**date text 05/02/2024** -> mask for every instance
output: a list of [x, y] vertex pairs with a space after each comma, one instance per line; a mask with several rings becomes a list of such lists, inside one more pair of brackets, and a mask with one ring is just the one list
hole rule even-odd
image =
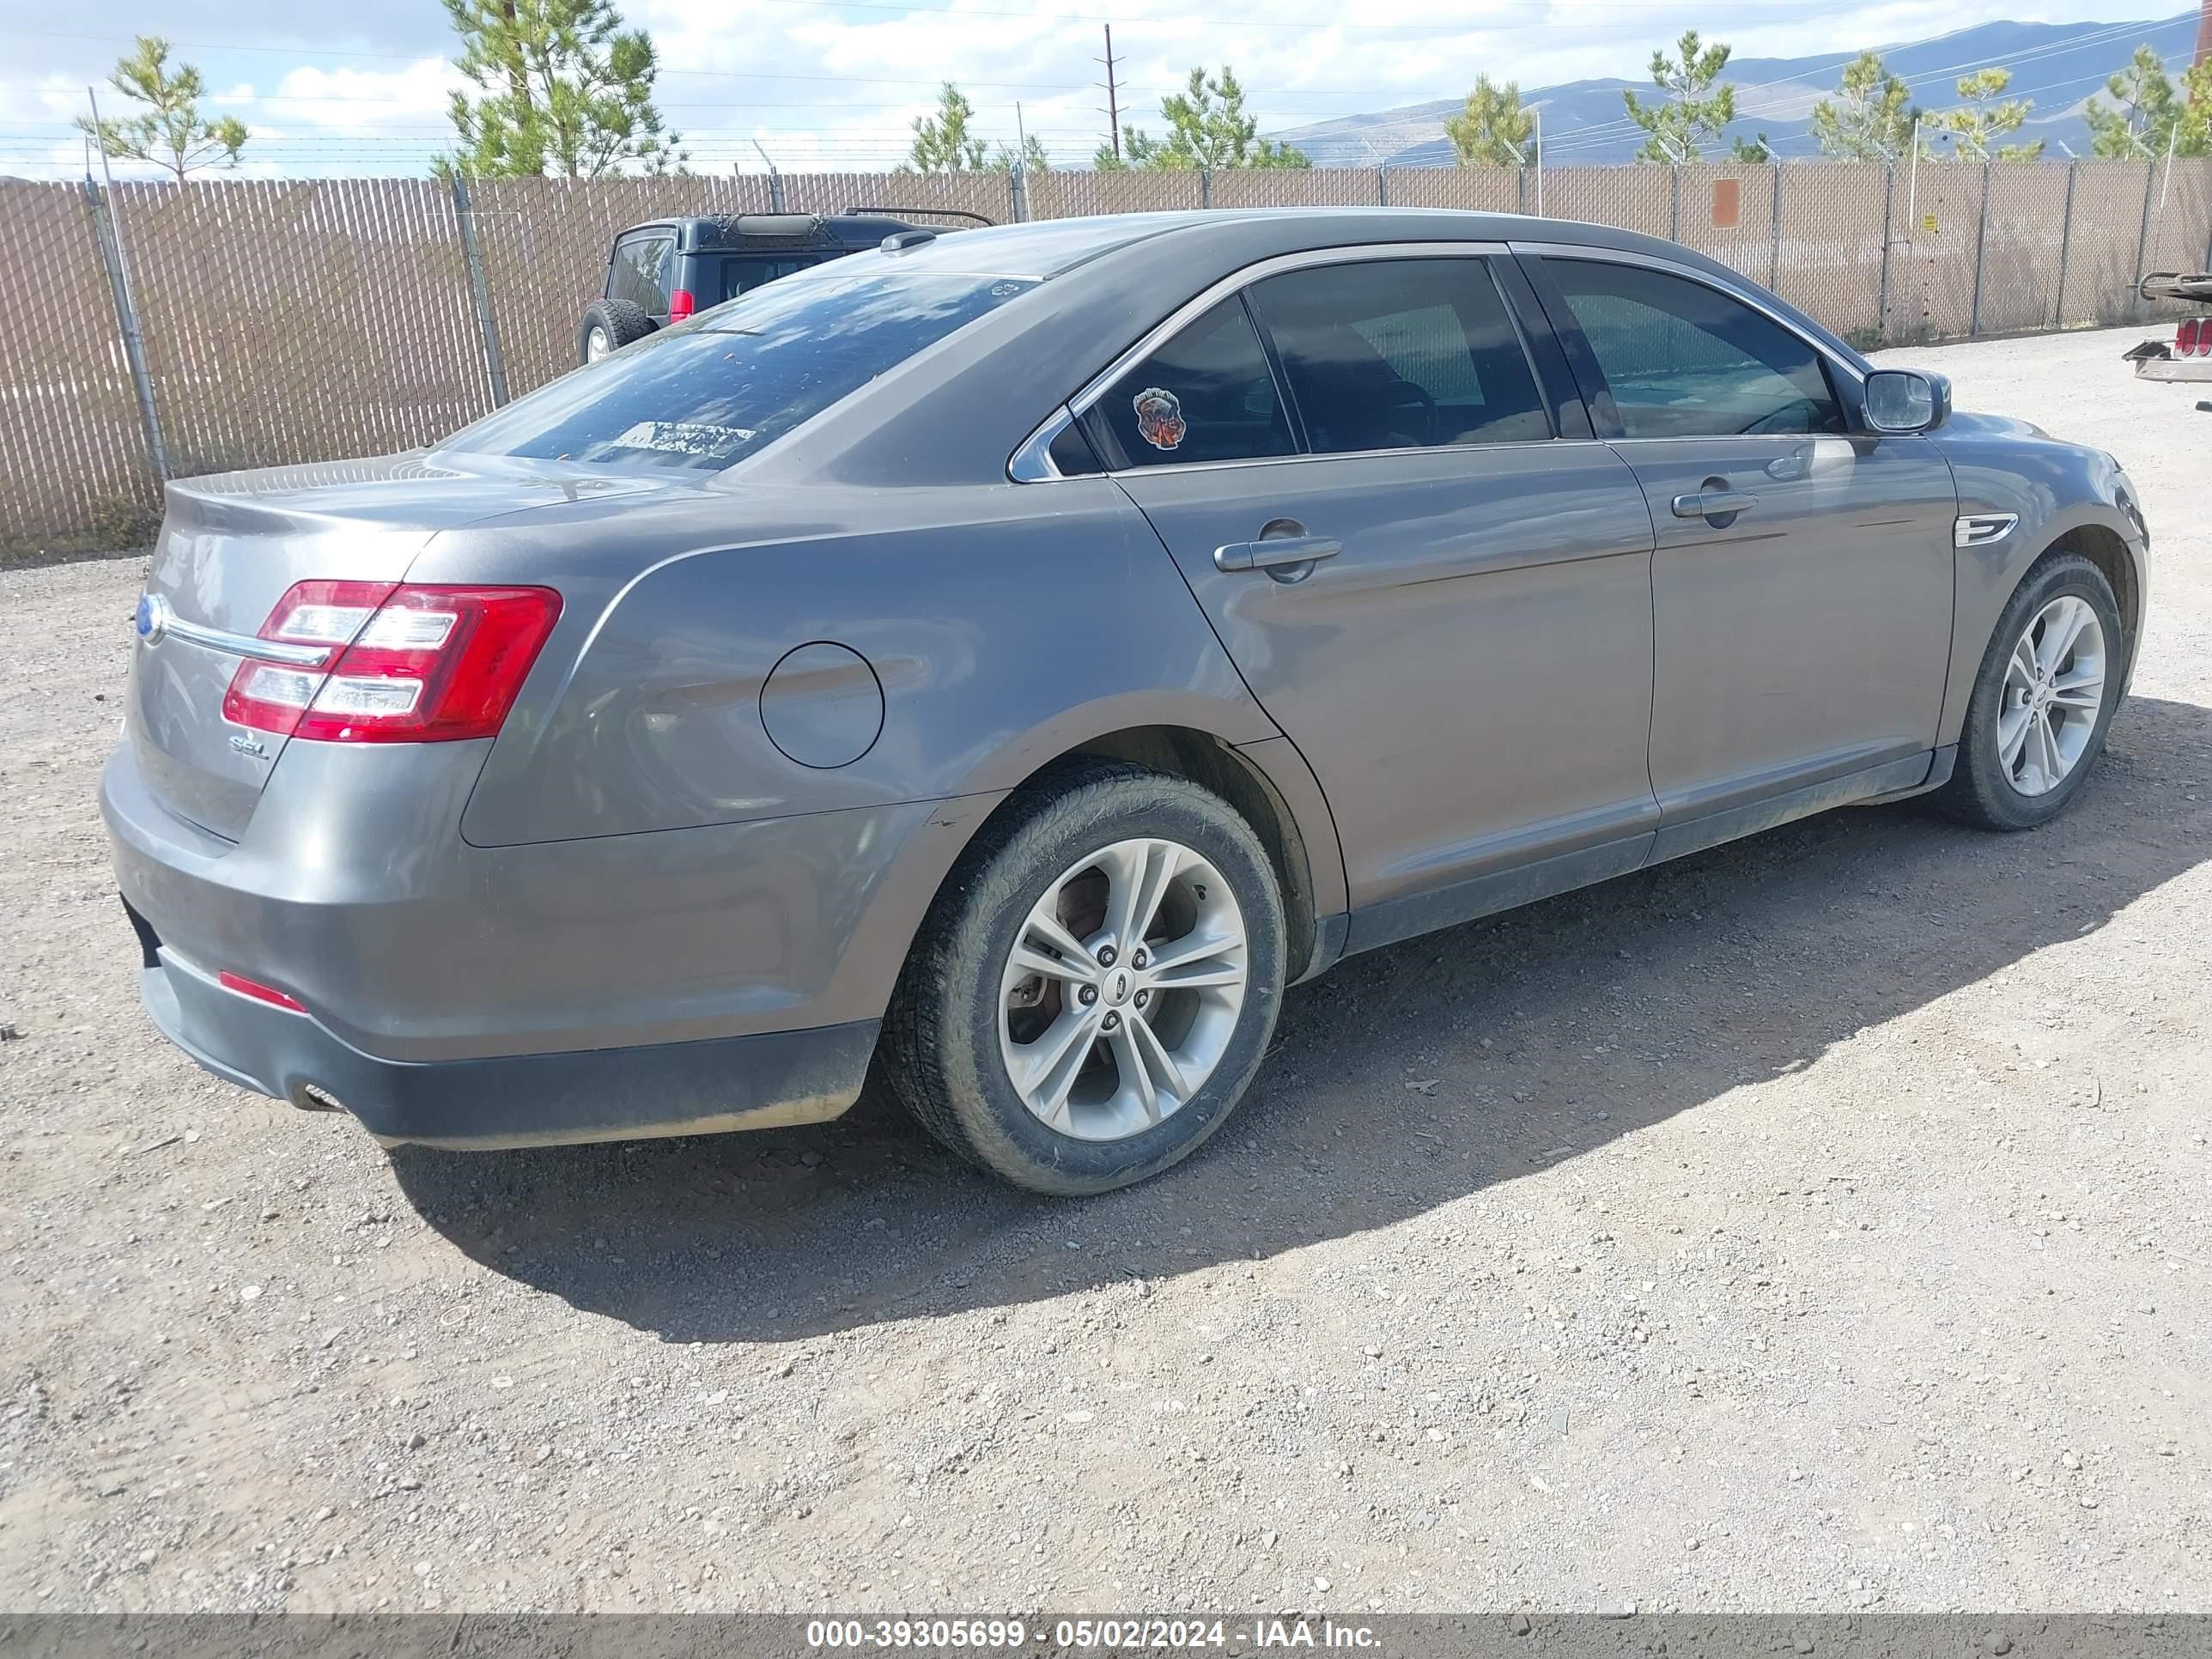
[[1106, 1618], [1029, 1621], [1014, 1619], [894, 1620], [831, 1619], [809, 1620], [805, 1633], [808, 1647], [823, 1650], [964, 1649], [1018, 1650], [1032, 1643], [1062, 1653], [1110, 1650], [1327, 1649], [1370, 1651], [1379, 1647], [1376, 1633], [1368, 1626], [1339, 1624], [1332, 1619], [1263, 1619], [1232, 1628], [1221, 1618]]

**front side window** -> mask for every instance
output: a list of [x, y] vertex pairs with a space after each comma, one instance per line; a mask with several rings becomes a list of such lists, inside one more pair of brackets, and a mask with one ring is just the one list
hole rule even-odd
[[1627, 438], [1843, 432], [1844, 424], [1820, 357], [1809, 343], [1747, 305], [1701, 283], [1649, 268], [1605, 262], [1547, 258], [1546, 265], [1605, 376]]
[[1232, 295], [1210, 308], [1123, 376], [1092, 406], [1089, 428], [1115, 468], [1196, 462], [1246, 460], [1289, 455], [1296, 449], [1264, 351], [1240, 297]]
[[1250, 290], [1253, 307], [1272, 337], [1311, 448], [1316, 453], [1547, 440], [1553, 434], [1532, 371], [1497, 286], [1480, 258], [1401, 258], [1321, 265], [1262, 279]]
[[465, 453], [641, 466], [717, 469], [730, 465], [962, 327], [1036, 285], [1034, 279], [879, 272], [773, 283], [552, 382], [454, 435], [440, 447]]

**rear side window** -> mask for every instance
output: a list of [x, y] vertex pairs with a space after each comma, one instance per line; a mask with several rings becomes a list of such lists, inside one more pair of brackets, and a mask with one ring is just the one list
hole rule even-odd
[[1036, 285], [1034, 279], [879, 272], [770, 283], [687, 325], [666, 330], [556, 380], [458, 434], [440, 447], [460, 452], [643, 466], [719, 469], [732, 464], [966, 325]]
[[1547, 258], [1544, 267], [1561, 292], [1607, 384], [1627, 438], [1843, 432], [1844, 425], [1824, 367], [1809, 343], [1751, 307], [1698, 282], [1640, 266]]
[[769, 282], [793, 273], [819, 261], [812, 258], [787, 258], [738, 257], [720, 258], [714, 280], [707, 284], [710, 291], [696, 296], [702, 308], [733, 299]]
[[617, 243], [610, 272], [608, 297], [633, 302], [649, 315], [662, 316], [669, 313], [669, 290], [672, 284], [674, 241], [667, 235], [643, 235], [627, 238]]
[[1407, 258], [1323, 265], [1264, 279], [1251, 289], [1252, 304], [1275, 345], [1314, 453], [1548, 440], [1553, 432], [1523, 349], [1486, 263], [1475, 258]]
[[1296, 449], [1268, 362], [1241, 298], [1232, 295], [1212, 307], [1117, 381], [1092, 408], [1091, 421], [1115, 467], [1254, 459], [1291, 454]]

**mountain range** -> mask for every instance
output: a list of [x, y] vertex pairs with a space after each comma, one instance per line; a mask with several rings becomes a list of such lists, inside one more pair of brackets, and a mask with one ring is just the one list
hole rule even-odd
[[[2027, 98], [2033, 106], [2026, 126], [2008, 142], [2046, 141], [2046, 155], [2063, 160], [2064, 144], [2086, 155], [2090, 145], [2080, 109], [2145, 41], [2157, 48], [2177, 79], [2190, 60], [2199, 14], [2193, 10], [2153, 21], [2051, 24], [1994, 21], [1923, 40], [1878, 47], [1887, 68], [1907, 81], [1916, 102], [1931, 112], [1958, 105], [1955, 80], [1973, 70], [1998, 65], [2014, 71], [2007, 98]], [[1443, 124], [1463, 106], [1463, 96], [1326, 121], [1273, 134], [1297, 146], [1316, 167], [1449, 166], [1455, 159]], [[1836, 92], [1843, 67], [1854, 52], [1796, 58], [1735, 58], [1723, 77], [1735, 87], [1739, 118], [1728, 131], [1747, 140], [1762, 133], [1784, 159], [1812, 158], [1819, 154], [1809, 131], [1813, 105]], [[1633, 81], [1602, 77], [1523, 90], [1523, 103], [1540, 108], [1546, 161], [1557, 166], [1614, 163], [1632, 161], [1646, 136], [1626, 118], [1622, 90], [1656, 96], [1649, 78]], [[1510, 78], [1510, 63], [1489, 67], [1493, 79]], [[1706, 159], [1720, 159], [1726, 144], [1708, 150]]]

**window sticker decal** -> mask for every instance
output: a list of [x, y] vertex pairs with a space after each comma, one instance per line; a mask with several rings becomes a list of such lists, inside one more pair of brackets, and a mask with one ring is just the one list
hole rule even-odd
[[713, 456], [733, 453], [757, 434], [753, 429], [697, 422], [648, 420], [637, 422], [610, 441], [611, 448], [653, 450], [674, 453]]
[[1170, 392], [1155, 386], [1141, 391], [1132, 399], [1140, 434], [1152, 447], [1164, 453], [1177, 449], [1187, 434], [1188, 426], [1177, 398]]

